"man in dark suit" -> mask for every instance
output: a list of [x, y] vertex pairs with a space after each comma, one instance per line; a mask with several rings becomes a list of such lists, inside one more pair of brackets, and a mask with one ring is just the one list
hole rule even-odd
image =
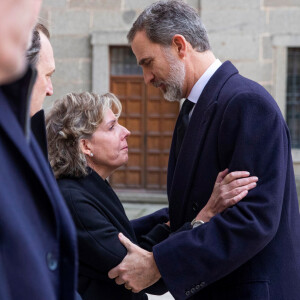
[[37, 23], [33, 31], [31, 46], [27, 51], [26, 56], [29, 64], [36, 67], [38, 75], [33, 88], [30, 106], [31, 126], [32, 131], [47, 159], [48, 159], [47, 143], [45, 125], [45, 114], [43, 108], [43, 104], [46, 97], [53, 95], [52, 75], [55, 71], [55, 63], [52, 45], [50, 42], [50, 34], [47, 28], [42, 23]]
[[29, 121], [29, 109], [31, 92], [36, 76], [36, 71], [30, 68], [26, 71], [25, 53], [32, 29], [36, 21], [41, 3], [37, 0], [21, 0], [17, 1], [1, 0], [0, 5], [0, 148], [0, 201], [1, 205], [0, 218], [1, 243], [0, 248], [0, 299], [8, 300], [13, 299], [45, 299], [49, 300], [60, 299], [75, 299], [77, 260], [75, 229], [67, 208], [61, 196], [54, 178], [47, 162], [42, 152], [30, 130]]
[[35, 65], [38, 73], [37, 77], [32, 94], [32, 98], [30, 108], [30, 113], [31, 117], [41, 110], [46, 97], [47, 96], [52, 96], [53, 94], [52, 76], [55, 71], [55, 63], [53, 50], [52, 46], [50, 42], [50, 34], [47, 28], [41, 23], [37, 23], [33, 31], [32, 46], [28, 49], [27, 54], [27, 58], [29, 62], [33, 65]]
[[[121, 235], [120, 239], [129, 252], [121, 264], [108, 273], [120, 284], [126, 283], [135, 292], [162, 278], [175, 299], [252, 300], [297, 300], [300, 294], [300, 220], [291, 153], [289, 132], [283, 117], [275, 101], [265, 89], [256, 83], [241, 76], [236, 68], [228, 61], [222, 64], [212, 53], [206, 32], [197, 13], [182, 1], [160, 1], [153, 4], [140, 15], [129, 32], [128, 38], [138, 62], [143, 68], [145, 82], [160, 88], [169, 101], [188, 98], [183, 105], [174, 132], [168, 167], [168, 190], [170, 223], [173, 234], [166, 240], [153, 248], [153, 253], [142, 250]], [[210, 221], [193, 219], [208, 200], [217, 173], [228, 166], [230, 170], [247, 170], [259, 178], [258, 185], [238, 204], [213, 217]]]

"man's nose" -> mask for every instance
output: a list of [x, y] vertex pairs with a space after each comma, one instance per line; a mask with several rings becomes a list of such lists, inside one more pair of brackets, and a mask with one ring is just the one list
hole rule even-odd
[[154, 77], [153, 73], [150, 71], [143, 71], [144, 80], [145, 84], [149, 84], [153, 81]]
[[50, 79], [47, 86], [46, 95], [48, 96], [52, 96], [53, 94], [53, 87], [51, 79]]

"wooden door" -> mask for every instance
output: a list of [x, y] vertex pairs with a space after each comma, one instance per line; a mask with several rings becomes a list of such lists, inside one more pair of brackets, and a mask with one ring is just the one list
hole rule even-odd
[[169, 153], [173, 131], [179, 110], [179, 104], [169, 102], [163, 99], [161, 92], [156, 88], [144, 85], [143, 76], [111, 76], [111, 90], [121, 101], [123, 109], [119, 121], [124, 126], [132, 132], [128, 139], [129, 151], [129, 160], [127, 165], [122, 167], [113, 174], [110, 178], [111, 184], [116, 188], [128, 188], [151, 189], [162, 190], [166, 188], [167, 168]]

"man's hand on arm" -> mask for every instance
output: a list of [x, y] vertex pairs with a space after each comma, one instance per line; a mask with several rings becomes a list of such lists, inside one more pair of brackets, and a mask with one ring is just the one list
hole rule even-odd
[[126, 248], [128, 252], [122, 262], [117, 266], [109, 271], [108, 275], [110, 279], [115, 279], [115, 282], [119, 285], [125, 284], [125, 287], [132, 290], [133, 292], [137, 293], [146, 288], [152, 285], [159, 280], [161, 276], [154, 259], [152, 251], [151, 253], [141, 248], [134, 244], [120, 232], [119, 237], [121, 242]]

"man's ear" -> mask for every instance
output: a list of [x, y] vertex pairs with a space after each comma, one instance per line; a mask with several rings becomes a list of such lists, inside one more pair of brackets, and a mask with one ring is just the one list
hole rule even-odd
[[79, 141], [79, 145], [82, 152], [84, 154], [89, 156], [91, 152], [90, 143], [91, 142], [87, 139], [80, 139]]
[[175, 49], [176, 53], [178, 54], [180, 58], [184, 58], [186, 56], [187, 52], [187, 43], [188, 43], [184, 37], [184, 36], [177, 34], [175, 36], [174, 34], [172, 41], [172, 45]]

